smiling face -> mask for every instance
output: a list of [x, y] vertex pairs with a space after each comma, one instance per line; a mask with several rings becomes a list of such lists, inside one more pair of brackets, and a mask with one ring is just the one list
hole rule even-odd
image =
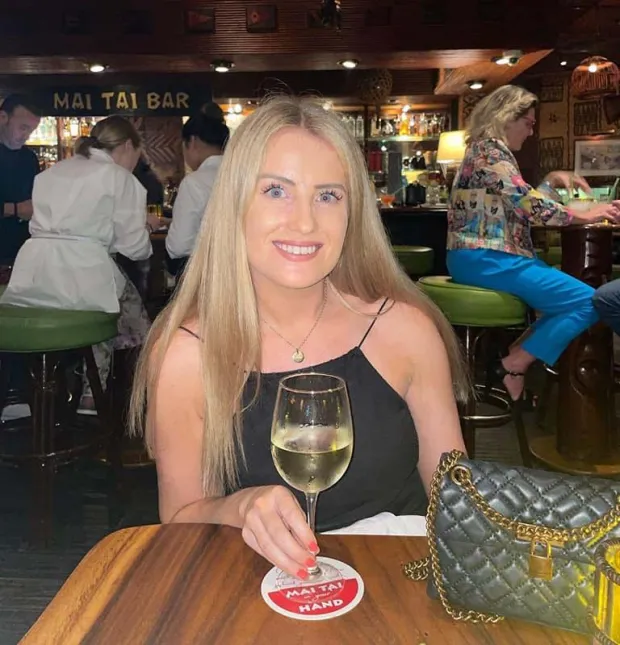
[[534, 126], [536, 122], [535, 117], [535, 111], [532, 107], [525, 115], [507, 123], [505, 130], [506, 138], [508, 146], [512, 151], [520, 151], [526, 139], [534, 134]]
[[286, 127], [275, 134], [268, 143], [260, 173], [245, 220], [245, 231], [248, 259], [255, 286], [263, 284], [299, 289], [309, 287], [319, 282], [331, 272], [340, 258], [347, 229], [348, 213], [347, 184], [345, 170], [334, 148], [318, 137], [299, 127]]

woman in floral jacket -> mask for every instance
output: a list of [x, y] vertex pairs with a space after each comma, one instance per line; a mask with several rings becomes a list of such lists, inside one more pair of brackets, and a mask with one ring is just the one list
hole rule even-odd
[[513, 152], [520, 150], [526, 139], [533, 134], [537, 97], [522, 88], [508, 85], [499, 88], [479, 102], [470, 117], [465, 158], [455, 178], [448, 211], [448, 268], [455, 282], [512, 293], [542, 314], [523, 341], [513, 346], [509, 354], [496, 364], [495, 371], [514, 401], [520, 399], [524, 389], [523, 376], [536, 358], [552, 366], [571, 341], [599, 319], [591, 301], [594, 290], [583, 282], [549, 266], [536, 258], [530, 232], [531, 224], [561, 225], [620, 219], [619, 202], [597, 205], [585, 213], [574, 213], [549, 197], [554, 187], [574, 185], [589, 191], [587, 183], [579, 177], [566, 172], [551, 172], [538, 189], [531, 188], [522, 178]]

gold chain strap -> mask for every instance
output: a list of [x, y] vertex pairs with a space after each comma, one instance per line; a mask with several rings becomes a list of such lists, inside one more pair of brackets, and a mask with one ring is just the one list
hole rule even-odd
[[416, 581], [425, 580], [431, 572], [443, 607], [454, 620], [476, 623], [496, 623], [504, 619], [500, 615], [486, 614], [470, 610], [456, 610], [449, 602], [440, 569], [435, 523], [438, 507], [442, 480], [449, 472], [453, 481], [463, 489], [470, 497], [479, 511], [490, 520], [505, 530], [512, 531], [518, 539], [530, 541], [536, 539], [562, 544], [572, 541], [580, 541], [599, 538], [620, 522], [620, 498], [615, 507], [593, 523], [573, 529], [558, 529], [522, 523], [506, 517], [491, 507], [477, 490], [471, 479], [471, 471], [466, 467], [457, 464], [464, 454], [454, 449], [443, 459], [434, 473], [431, 483], [427, 519], [427, 534], [430, 553], [429, 557], [403, 564], [403, 572], [409, 578]]
[[536, 539], [563, 544], [567, 542], [581, 542], [597, 538], [607, 533], [620, 522], [620, 500], [616, 500], [616, 505], [602, 517], [587, 525], [571, 529], [562, 529], [546, 527], [522, 523], [504, 516], [489, 505], [476, 488], [471, 479], [471, 471], [466, 467], [452, 464], [450, 469], [452, 480], [464, 490], [470, 497], [479, 511], [489, 519], [503, 529], [513, 532], [520, 540], [529, 541]]
[[426, 558], [403, 565], [404, 574], [409, 578], [415, 580], [423, 580], [427, 578], [429, 573], [429, 565], [444, 610], [456, 621], [468, 621], [474, 623], [496, 623], [504, 618], [496, 615], [489, 615], [469, 610], [458, 610], [452, 607], [448, 599], [441, 575], [435, 530], [435, 519], [437, 512], [441, 482], [447, 473], [451, 471], [463, 455], [460, 451], [454, 450], [439, 465], [434, 474], [431, 482], [427, 520], [427, 533], [430, 552], [430, 558]]

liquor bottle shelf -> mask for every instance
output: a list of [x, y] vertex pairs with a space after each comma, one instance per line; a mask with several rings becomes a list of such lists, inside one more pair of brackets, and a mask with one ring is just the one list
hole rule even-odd
[[59, 144], [56, 142], [45, 141], [35, 140], [28, 140], [26, 145], [28, 146], [39, 147], [55, 147]]
[[369, 137], [367, 141], [380, 142], [414, 142], [435, 141], [439, 141], [439, 137], [437, 136], [426, 137], [410, 135], [391, 135], [387, 136], [379, 136]]

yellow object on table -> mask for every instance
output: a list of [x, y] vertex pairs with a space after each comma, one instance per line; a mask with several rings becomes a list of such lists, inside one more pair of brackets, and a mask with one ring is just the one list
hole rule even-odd
[[605, 540], [598, 548], [595, 555], [596, 568], [593, 619], [597, 632], [595, 636], [594, 645], [620, 645], [620, 539]]

